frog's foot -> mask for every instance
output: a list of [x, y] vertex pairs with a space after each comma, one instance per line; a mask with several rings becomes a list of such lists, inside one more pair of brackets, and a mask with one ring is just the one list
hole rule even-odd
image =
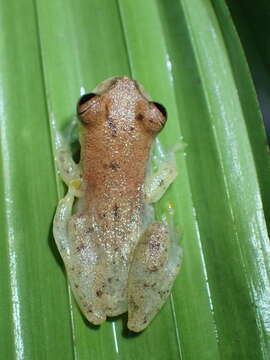
[[80, 195], [79, 189], [81, 181], [82, 176], [80, 167], [73, 159], [70, 147], [67, 142], [59, 131], [55, 131], [55, 136], [56, 152], [55, 157], [57, 168], [62, 179], [66, 184], [67, 186], [71, 186], [76, 188], [75, 196], [79, 197]]
[[154, 222], [147, 229], [140, 239], [135, 251], [133, 260], [129, 274], [128, 285], [128, 328], [133, 331], [138, 332], [146, 328], [165, 302], [171, 290], [175, 278], [180, 268], [181, 254], [181, 249], [178, 244], [172, 244], [169, 235], [168, 226], [160, 222]]
[[146, 176], [145, 185], [145, 203], [149, 204], [157, 202], [161, 198], [177, 176], [177, 169], [176, 162], [175, 153], [179, 151], [183, 151], [186, 146], [184, 142], [180, 141], [171, 148], [167, 154], [164, 153], [157, 138], [156, 142], [156, 146], [158, 150], [159, 155], [154, 156], [154, 161], [159, 169], [153, 173], [151, 173]]

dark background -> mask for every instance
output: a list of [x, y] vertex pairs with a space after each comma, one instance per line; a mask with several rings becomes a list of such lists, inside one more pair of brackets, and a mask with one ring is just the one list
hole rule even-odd
[[255, 86], [267, 134], [268, 142], [270, 145], [270, 0], [259, 0], [255, 1], [247, 0], [226, 0], [245, 52], [251, 73]]

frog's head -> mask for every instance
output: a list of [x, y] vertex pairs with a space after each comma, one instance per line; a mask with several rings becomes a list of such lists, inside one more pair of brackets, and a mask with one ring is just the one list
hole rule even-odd
[[127, 77], [114, 77], [104, 81], [95, 88], [92, 93], [85, 94], [80, 98], [77, 106], [77, 110], [80, 120], [85, 126], [90, 127], [98, 123], [102, 123], [111, 128], [112, 136], [129, 131], [136, 130], [143, 132], [142, 129], [146, 129], [144, 132], [154, 136], [161, 131], [165, 124], [167, 117], [167, 113], [164, 107], [160, 104], [152, 101], [145, 91], [142, 86], [135, 81]]

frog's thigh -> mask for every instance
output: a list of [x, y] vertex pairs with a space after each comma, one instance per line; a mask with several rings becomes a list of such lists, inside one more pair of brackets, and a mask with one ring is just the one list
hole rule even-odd
[[70, 253], [70, 245], [68, 231], [68, 223], [71, 217], [74, 200], [74, 192], [73, 192], [71, 188], [63, 199], [59, 201], [54, 219], [53, 224], [53, 235], [60, 253], [64, 261], [68, 260]]
[[129, 274], [128, 285], [128, 328], [133, 331], [138, 332], [144, 329], [151, 321], [165, 302], [171, 290], [175, 278], [179, 270], [180, 264], [180, 246], [177, 247], [177, 255], [171, 253], [172, 248], [169, 235], [168, 227], [164, 224], [160, 222], [154, 222], [148, 228], [142, 236], [135, 251], [133, 260]]
[[177, 175], [176, 161], [174, 152], [169, 154], [169, 155], [165, 157], [160, 164], [158, 170], [153, 174], [147, 176], [145, 183], [145, 199], [146, 203], [150, 204], [158, 201], [164, 194], [172, 182], [173, 182]]

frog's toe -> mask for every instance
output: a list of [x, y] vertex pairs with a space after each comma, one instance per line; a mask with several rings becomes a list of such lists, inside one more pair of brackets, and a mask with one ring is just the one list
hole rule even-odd
[[105, 313], [101, 312], [96, 312], [92, 310], [87, 310], [87, 312], [83, 312], [88, 321], [94, 325], [100, 325], [104, 322], [106, 321], [106, 317]]
[[145, 322], [145, 326], [142, 326], [143, 322], [144, 324], [144, 318], [138, 319], [136, 317], [132, 317], [134, 318], [129, 319], [127, 325], [127, 326], [129, 330], [137, 333], [140, 332], [146, 328], [148, 324], [146, 323]]
[[114, 270], [114, 273], [110, 272], [109, 280], [105, 288], [107, 306], [106, 310], [107, 316], [112, 317], [117, 316], [126, 312], [127, 310], [127, 293], [126, 289], [127, 277], [126, 271], [120, 270], [116, 267]]
[[74, 294], [80, 309], [83, 314], [89, 322], [95, 325], [99, 325], [106, 321], [106, 315], [105, 308], [103, 304], [97, 301], [95, 302], [91, 302], [91, 303], [85, 299], [79, 294]]
[[129, 298], [130, 302], [129, 303], [128, 322], [127, 325], [128, 329], [134, 332], [140, 332], [146, 328], [149, 324], [151, 322], [152, 318], [143, 307], [144, 305], [142, 300], [142, 296], [139, 295], [140, 298], [134, 299], [133, 297]]
[[107, 308], [106, 312], [108, 317], [114, 317], [122, 314], [126, 312], [127, 312], [127, 302], [126, 298], [121, 300], [120, 300], [115, 303], [110, 304]]

